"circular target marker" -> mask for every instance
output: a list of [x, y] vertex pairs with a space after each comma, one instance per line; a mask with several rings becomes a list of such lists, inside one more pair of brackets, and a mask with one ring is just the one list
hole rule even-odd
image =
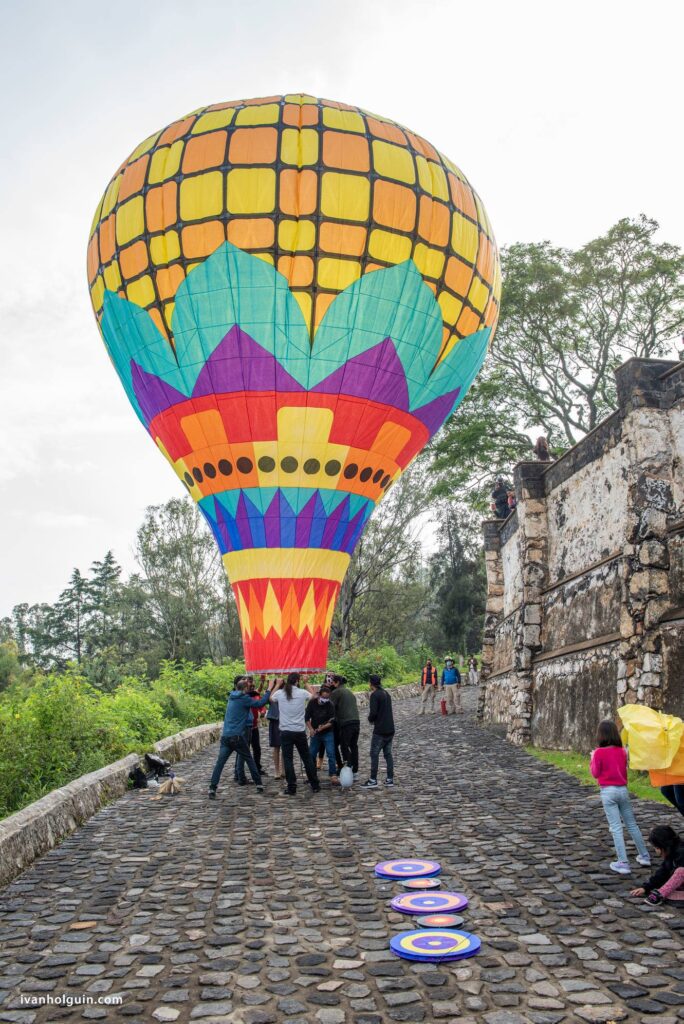
[[406, 893], [396, 897], [392, 900], [390, 905], [392, 909], [400, 913], [414, 915], [420, 915], [451, 912], [463, 910], [468, 904], [468, 900], [463, 894], [455, 892], [445, 892], [410, 893]]
[[408, 879], [401, 882], [402, 886], [407, 889], [416, 890], [426, 890], [439, 888], [440, 882], [438, 878], [424, 877], [420, 877], [418, 878]]
[[463, 923], [464, 919], [461, 915], [442, 913], [436, 913], [416, 917], [416, 924], [423, 928], [457, 928]]
[[464, 959], [477, 953], [481, 945], [479, 938], [469, 933], [451, 929], [418, 929], [397, 934], [390, 940], [390, 949], [397, 956], [415, 961], [439, 962]]
[[393, 879], [403, 879], [434, 876], [439, 874], [442, 866], [437, 862], [417, 858], [415, 859], [399, 859], [380, 862], [375, 865], [375, 874], [379, 877]]

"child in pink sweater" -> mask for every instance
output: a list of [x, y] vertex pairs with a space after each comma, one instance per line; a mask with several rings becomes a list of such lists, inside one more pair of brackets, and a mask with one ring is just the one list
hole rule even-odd
[[610, 863], [610, 869], [619, 874], [631, 874], [624, 838], [623, 821], [637, 848], [637, 862], [643, 866], [650, 866], [650, 857], [643, 837], [636, 822], [632, 808], [627, 787], [627, 753], [623, 747], [620, 735], [616, 726], [612, 721], [602, 721], [599, 725], [597, 735], [597, 747], [591, 754], [590, 771], [599, 784], [603, 806], [616, 849], [617, 860]]

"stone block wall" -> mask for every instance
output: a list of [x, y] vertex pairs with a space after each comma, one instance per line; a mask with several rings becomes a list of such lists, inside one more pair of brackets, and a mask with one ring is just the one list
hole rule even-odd
[[483, 666], [479, 713], [481, 721], [506, 725], [511, 741], [565, 749], [591, 749], [598, 720], [611, 715], [622, 702], [640, 702], [675, 714], [684, 712], [684, 363], [633, 359], [616, 371], [619, 409], [555, 463], [521, 462], [513, 474], [518, 507], [506, 520], [487, 521], [483, 527], [488, 586], [483, 643]]

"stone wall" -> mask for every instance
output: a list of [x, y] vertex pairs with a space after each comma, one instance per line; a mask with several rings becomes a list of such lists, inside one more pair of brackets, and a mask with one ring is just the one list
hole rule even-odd
[[681, 715], [684, 705], [684, 364], [655, 360], [631, 360], [616, 371], [619, 409], [555, 463], [522, 463], [515, 468], [516, 511], [504, 521], [488, 521], [483, 525], [488, 589], [483, 642], [483, 667], [479, 714], [482, 721], [506, 725], [509, 738], [515, 742], [570, 749], [590, 749], [598, 720], [612, 714], [622, 702], [639, 702]]

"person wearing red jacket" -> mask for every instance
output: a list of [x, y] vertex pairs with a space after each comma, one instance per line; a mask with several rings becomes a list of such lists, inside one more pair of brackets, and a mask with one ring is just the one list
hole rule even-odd
[[431, 710], [434, 711], [435, 696], [438, 686], [438, 676], [437, 669], [432, 663], [431, 659], [428, 659], [422, 671], [421, 680], [422, 695], [421, 698], [421, 705], [419, 713], [421, 715], [425, 714], [427, 702], [430, 701], [431, 705]]

